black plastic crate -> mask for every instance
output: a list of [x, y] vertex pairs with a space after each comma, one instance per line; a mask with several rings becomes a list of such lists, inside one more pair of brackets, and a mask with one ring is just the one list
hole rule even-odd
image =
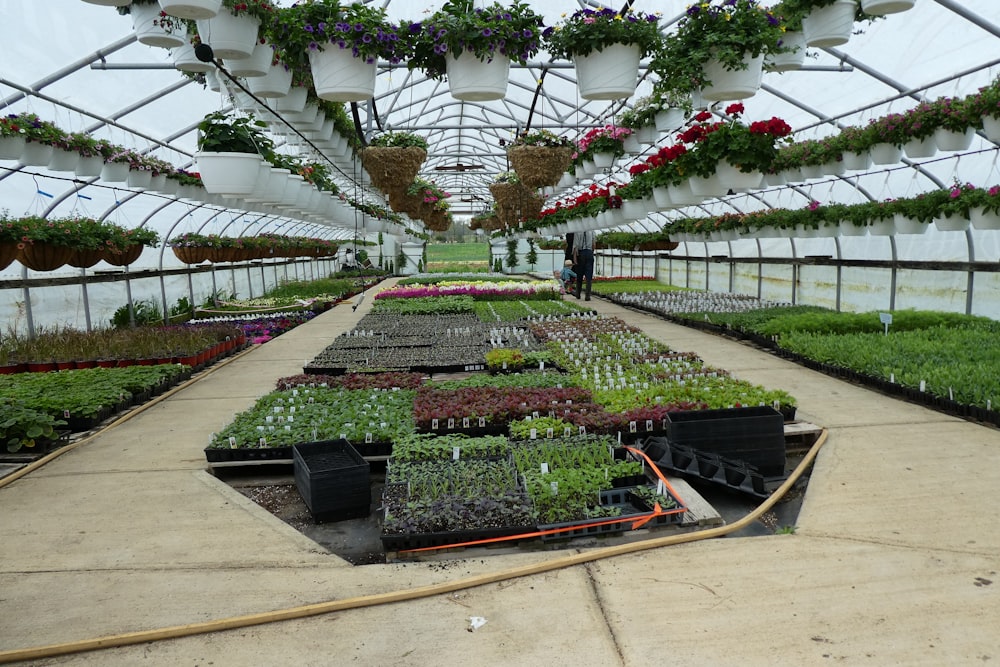
[[292, 459], [292, 446], [278, 446], [276, 447], [218, 448], [208, 447], [204, 450], [207, 462], [211, 463], [228, 462], [249, 462], [270, 460], [285, 461]]
[[670, 444], [682, 445], [701, 451], [743, 461], [757, 467], [766, 476], [784, 475], [786, 455], [784, 433], [784, 419], [781, 413], [770, 407], [743, 407], [739, 408], [674, 412], [667, 415], [667, 439]]
[[292, 446], [294, 479], [300, 494], [314, 518], [318, 520], [336, 520], [366, 516], [370, 513], [371, 496], [368, 463], [346, 439], [296, 444]]

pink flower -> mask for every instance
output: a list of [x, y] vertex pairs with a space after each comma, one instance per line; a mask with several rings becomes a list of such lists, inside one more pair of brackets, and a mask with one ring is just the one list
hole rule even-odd
[[809, 211], [813, 211], [819, 208], [820, 204], [817, 200], [812, 200], [808, 206]]
[[962, 192], [961, 188], [957, 187], [955, 187], [950, 190], [950, 197], [951, 199], [955, 199], [961, 196]]

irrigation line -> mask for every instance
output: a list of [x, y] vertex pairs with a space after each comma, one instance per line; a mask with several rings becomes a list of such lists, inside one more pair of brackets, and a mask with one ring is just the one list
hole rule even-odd
[[734, 523], [725, 526], [627, 544], [601, 548], [537, 563], [451, 581], [391, 592], [368, 595], [216, 620], [128, 633], [29, 648], [0, 651], [0, 664], [59, 656], [163, 640], [180, 638], [320, 615], [335, 612], [414, 600], [557, 570], [603, 559], [669, 546], [724, 536], [744, 528], [768, 511], [785, 495], [812, 464], [829, 435], [825, 428], [804, 458], [784, 483], [756, 509]]

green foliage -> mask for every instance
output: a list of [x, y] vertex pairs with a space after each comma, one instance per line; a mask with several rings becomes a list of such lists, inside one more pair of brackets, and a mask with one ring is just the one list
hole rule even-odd
[[523, 353], [518, 349], [496, 348], [485, 352], [485, 359], [488, 369], [495, 371], [513, 371], [518, 370], [524, 366], [525, 360]]
[[581, 9], [565, 19], [561, 25], [548, 28], [544, 31], [546, 49], [553, 57], [568, 60], [580, 55], [585, 56], [615, 44], [633, 44], [639, 47], [641, 57], [649, 56], [660, 48], [662, 41], [658, 26], [658, 16], [637, 14], [630, 10], [622, 15], [612, 9]]
[[430, 314], [463, 313], [472, 312], [475, 303], [473, 297], [466, 295], [456, 295], [454, 296], [426, 297], [396, 298], [387, 298], [379, 299], [374, 302], [373, 311], [377, 313], [384, 312], [409, 315], [418, 314]]
[[408, 132], [387, 132], [374, 137], [368, 145], [376, 147], [395, 147], [399, 148], [414, 147], [422, 148], [426, 151], [429, 148], [426, 139], [414, 133]]
[[519, 262], [517, 253], [518, 243], [518, 239], [511, 239], [507, 241], [506, 248], [506, 257], [505, 262], [507, 269], [511, 271], [518, 266]]
[[442, 435], [426, 434], [410, 434], [393, 442], [392, 464], [416, 461], [453, 461], [455, 448], [459, 448], [459, 459], [470, 459], [507, 456], [510, 451], [510, 444], [505, 436], [489, 436], [473, 437], [462, 434], [446, 434]]
[[216, 111], [205, 116], [198, 126], [198, 150], [204, 152], [223, 152], [258, 153], [266, 159], [270, 159], [274, 149], [273, 143], [263, 131], [267, 124], [250, 116], [233, 117], [222, 111]]
[[147, 300], [133, 301], [131, 310], [132, 314], [130, 317], [130, 309], [128, 304], [119, 307], [114, 313], [110, 321], [113, 328], [120, 329], [125, 329], [133, 326], [133, 319], [135, 326], [140, 326], [154, 324], [161, 322], [163, 318], [162, 313], [157, 305], [151, 301]]
[[0, 443], [4, 444], [8, 452], [16, 452], [23, 448], [34, 448], [39, 440], [53, 438], [55, 434], [55, 427], [67, 424], [66, 422], [42, 411], [28, 407], [21, 401], [10, 397], [1, 397], [0, 403]]

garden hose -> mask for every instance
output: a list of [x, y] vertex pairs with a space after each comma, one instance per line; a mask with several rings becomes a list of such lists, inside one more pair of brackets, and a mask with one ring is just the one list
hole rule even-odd
[[59, 457], [91, 441], [112, 428], [126, 422], [139, 414], [172, 396], [195, 382], [249, 353], [255, 347], [251, 346], [211, 366], [203, 372], [177, 385], [117, 418], [96, 432], [61, 448], [38, 459], [18, 470], [0, 479], [0, 490], [8, 485]]
[[179, 638], [313, 616], [351, 609], [370, 607], [439, 595], [522, 577], [536, 575], [590, 562], [652, 549], [725, 536], [747, 526], [773, 507], [792, 487], [812, 464], [828, 436], [828, 431], [824, 428], [819, 437], [785, 482], [763, 503], [744, 517], [729, 525], [620, 545], [595, 549], [542, 562], [446, 582], [397, 591], [330, 601], [266, 612], [165, 628], [141, 631], [31, 648], [0, 651], [0, 663], [46, 658], [162, 640]]

